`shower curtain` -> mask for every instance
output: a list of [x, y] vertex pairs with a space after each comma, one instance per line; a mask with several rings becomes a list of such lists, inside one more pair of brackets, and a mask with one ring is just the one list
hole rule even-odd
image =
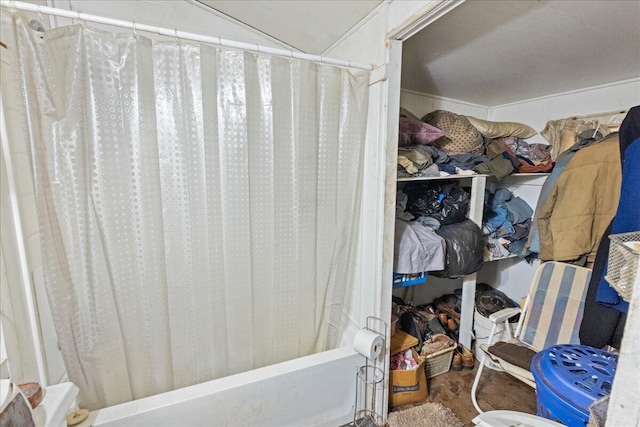
[[112, 34], [78, 25], [41, 32], [33, 31], [16, 12], [14, 18], [28, 134], [36, 192], [45, 284], [69, 379], [80, 387], [80, 405], [91, 410], [334, 348], [338, 343], [347, 290], [353, 279], [354, 253], [359, 222], [360, 187], [367, 111], [369, 74], [295, 59], [231, 50], [183, 41], [155, 42], [139, 35]]

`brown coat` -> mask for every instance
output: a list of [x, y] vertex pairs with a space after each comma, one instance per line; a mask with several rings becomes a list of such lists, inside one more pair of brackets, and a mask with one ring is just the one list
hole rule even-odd
[[616, 212], [619, 198], [621, 182], [621, 172], [618, 133], [608, 136], [596, 144], [577, 152], [560, 175], [552, 188], [546, 201], [538, 213], [538, 223], [540, 235], [540, 259], [563, 261], [575, 260], [586, 254], [588, 262], [593, 262], [599, 241]]

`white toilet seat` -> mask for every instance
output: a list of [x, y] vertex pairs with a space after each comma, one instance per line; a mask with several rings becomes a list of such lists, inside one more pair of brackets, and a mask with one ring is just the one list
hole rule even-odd
[[473, 423], [480, 427], [562, 427], [565, 425], [537, 416], [520, 412], [504, 410], [495, 410], [482, 413], [473, 419]]

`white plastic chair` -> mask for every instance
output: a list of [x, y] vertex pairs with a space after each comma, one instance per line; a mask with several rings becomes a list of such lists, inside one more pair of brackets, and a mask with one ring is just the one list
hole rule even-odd
[[[504, 371], [534, 388], [535, 382], [531, 372], [490, 354], [488, 350], [492, 344], [498, 325], [502, 323], [508, 336], [507, 342], [526, 347], [536, 352], [557, 344], [579, 344], [579, 329], [582, 319], [586, 294], [591, 275], [590, 269], [559, 262], [545, 262], [536, 271], [523, 308], [507, 308], [489, 316], [492, 326], [487, 343], [482, 345], [483, 352], [471, 391], [472, 402], [479, 413], [483, 413], [477, 401], [477, 389], [487, 357]], [[515, 332], [515, 338], [511, 338], [509, 319], [521, 313]]]

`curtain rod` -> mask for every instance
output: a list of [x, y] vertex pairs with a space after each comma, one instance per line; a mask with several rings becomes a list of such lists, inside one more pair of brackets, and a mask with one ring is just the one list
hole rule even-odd
[[294, 51], [229, 40], [218, 37], [209, 36], [173, 29], [137, 23], [133, 21], [128, 21], [62, 9], [11, 0], [0, 0], [1, 6], [27, 11], [51, 15], [131, 29], [135, 31], [144, 31], [181, 39], [196, 41], [204, 43], [245, 50], [276, 55], [285, 56], [327, 64], [371, 71], [374, 67], [370, 64], [365, 64], [303, 53]]

